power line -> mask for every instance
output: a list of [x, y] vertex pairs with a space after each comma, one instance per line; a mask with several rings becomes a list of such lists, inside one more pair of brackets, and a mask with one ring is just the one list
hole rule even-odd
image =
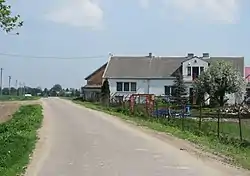
[[91, 59], [102, 58], [106, 58], [107, 56], [108, 55], [104, 55], [88, 56], [84, 56], [70, 57], [66, 57], [50, 56], [43, 56], [27, 55], [14, 54], [6, 53], [1, 53], [0, 51], [0, 55], [8, 57], [12, 57], [27, 58], [40, 59], [38, 58], [43, 59]]

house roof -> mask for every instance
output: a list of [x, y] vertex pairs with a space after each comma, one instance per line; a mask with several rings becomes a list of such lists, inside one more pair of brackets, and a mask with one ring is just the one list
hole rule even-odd
[[[183, 64], [181, 63], [191, 58], [185, 57], [187, 56], [179, 57], [172, 56], [166, 57], [158, 57], [138, 56], [112, 56], [109, 61], [105, 72], [102, 78], [167, 78], [171, 77], [174, 72]], [[226, 60], [232, 62], [234, 67], [239, 70], [244, 77], [244, 57], [211, 57], [208, 59], [204, 59], [201, 57], [200, 59], [210, 62], [218, 60]]]
[[106, 71], [103, 76], [105, 78], [165, 78], [170, 77], [172, 73], [176, 71], [180, 66], [183, 61], [186, 60], [186, 57], [155, 57], [151, 58], [146, 56], [137, 57], [123, 56], [114, 56], [112, 57], [111, 57], [106, 69]]
[[214, 61], [221, 60], [223, 60], [228, 61], [232, 63], [233, 67], [241, 73], [242, 77], [244, 77], [244, 71], [245, 73], [244, 66], [244, 57], [235, 57], [226, 56], [222, 57], [211, 57], [208, 59], [206, 60], [209, 60], [210, 63]]
[[102, 69], [106, 67], [107, 66], [107, 62], [104, 64], [96, 70], [86, 77], [85, 76], [85, 80], [87, 80], [92, 76], [98, 72]]

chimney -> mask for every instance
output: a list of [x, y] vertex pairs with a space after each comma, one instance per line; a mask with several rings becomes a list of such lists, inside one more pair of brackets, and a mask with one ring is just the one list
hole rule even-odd
[[152, 58], [152, 53], [149, 53], [148, 57]]
[[194, 57], [194, 53], [188, 53], [188, 58], [193, 58]]
[[203, 53], [203, 58], [209, 58], [209, 56], [210, 58], [209, 53]]

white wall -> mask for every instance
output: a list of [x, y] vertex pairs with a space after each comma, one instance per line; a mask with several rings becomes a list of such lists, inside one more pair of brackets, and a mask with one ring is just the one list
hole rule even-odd
[[[191, 76], [188, 76], [188, 71], [187, 67], [189, 66], [194, 67], [204, 67], [204, 70], [208, 68], [208, 62], [205, 61], [198, 58], [192, 58], [192, 59], [185, 61], [183, 64], [182, 70], [183, 76], [184, 81], [192, 81], [192, 68], [191, 71]], [[195, 61], [196, 59], [196, 63]]]
[[[147, 79], [109, 79], [110, 91], [112, 96], [115, 92], [117, 96], [118, 95], [127, 95], [136, 93], [139, 94], [150, 94], [161, 95], [165, 93], [165, 88], [163, 87], [173, 85], [173, 80], [157, 79], [145, 80]], [[117, 92], [116, 85], [117, 82], [136, 82], [137, 84], [137, 91], [135, 92]]]

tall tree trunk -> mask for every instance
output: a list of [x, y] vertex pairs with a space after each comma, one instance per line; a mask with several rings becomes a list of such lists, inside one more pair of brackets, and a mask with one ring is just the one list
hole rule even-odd
[[223, 107], [224, 105], [224, 95], [219, 97], [219, 101], [220, 107]]

